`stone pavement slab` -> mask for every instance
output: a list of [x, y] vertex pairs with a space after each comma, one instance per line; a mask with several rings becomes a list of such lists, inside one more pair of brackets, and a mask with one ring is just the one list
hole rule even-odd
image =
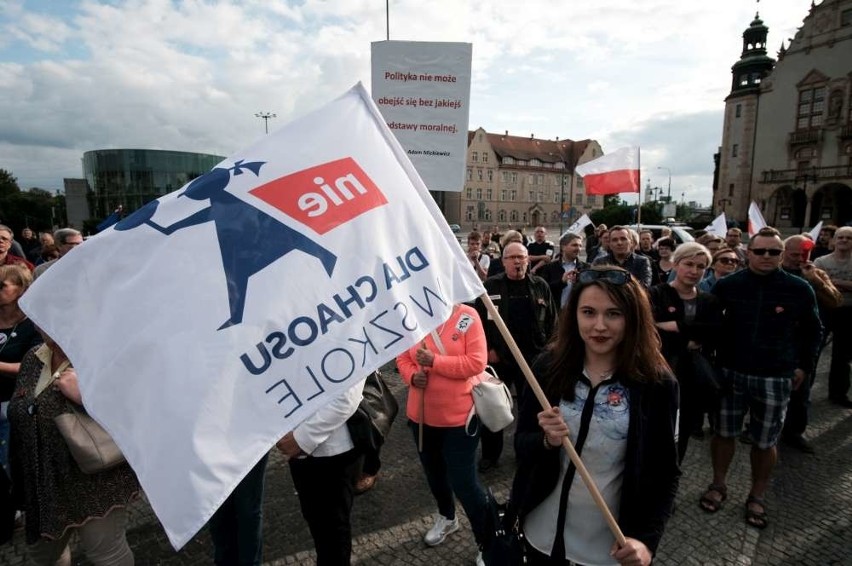
[[[762, 532], [745, 525], [743, 509], [750, 478], [748, 446], [739, 443], [729, 476], [729, 497], [723, 509], [714, 515], [703, 512], [696, 503], [710, 480], [709, 440], [692, 440], [684, 464], [676, 511], [669, 523], [655, 562], [660, 565], [852, 565], [852, 411], [826, 402], [827, 361], [829, 352], [823, 354], [813, 395], [812, 420], [806, 436], [816, 446], [816, 455], [805, 455], [781, 444], [779, 460], [767, 497], [770, 526]], [[472, 565], [476, 551], [469, 525], [460, 511], [463, 528], [437, 547], [427, 548], [421, 539], [430, 526], [435, 507], [421, 470], [412, 433], [404, 423], [405, 387], [393, 376], [390, 381], [403, 409], [382, 453], [383, 466], [375, 489], [356, 499], [353, 512], [354, 548], [353, 564], [368, 565]], [[267, 565], [310, 565], [315, 563], [311, 537], [301, 515], [287, 467], [274, 451], [268, 468], [264, 518], [264, 560]], [[144, 498], [132, 506], [128, 536], [138, 564], [191, 565], [211, 564], [211, 543], [205, 528], [179, 552], [174, 552]], [[514, 470], [510, 430], [506, 430], [506, 450], [499, 468], [481, 477], [501, 499], [506, 497]], [[0, 548], [0, 565], [27, 564], [22, 532], [18, 532], [11, 543]], [[76, 564], [89, 564], [78, 553], [74, 555]]]

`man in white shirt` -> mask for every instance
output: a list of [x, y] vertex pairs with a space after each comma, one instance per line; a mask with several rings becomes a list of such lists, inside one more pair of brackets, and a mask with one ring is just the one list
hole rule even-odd
[[346, 422], [356, 411], [362, 399], [364, 380], [338, 396], [317, 411], [279, 441], [276, 445], [288, 461], [293, 481], [298, 494], [302, 514], [307, 522], [313, 538], [317, 554], [317, 566], [327, 566], [349, 564], [351, 560], [351, 511], [354, 498], [354, 484], [357, 479], [359, 452], [354, 446]]
[[816, 259], [814, 265], [828, 273], [832, 283], [842, 294], [842, 305], [830, 312], [830, 326], [833, 334], [831, 362], [829, 376], [829, 398], [831, 402], [845, 408], [852, 408], [852, 402], [847, 395], [850, 389], [850, 360], [852, 360], [852, 227], [840, 227], [835, 233], [834, 239], [835, 247], [833, 252]]
[[490, 256], [486, 253], [482, 252], [483, 237], [478, 231], [472, 231], [468, 236], [468, 247], [467, 254], [472, 266], [482, 282], [487, 278], [487, 276], [491, 260]]

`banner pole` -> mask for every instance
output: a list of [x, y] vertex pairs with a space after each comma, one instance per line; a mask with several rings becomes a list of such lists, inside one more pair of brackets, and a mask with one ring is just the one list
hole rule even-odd
[[[518, 364], [541, 406], [546, 411], [551, 407], [545, 395], [496, 308], [487, 293], [479, 296], [483, 302]], [[626, 546], [626, 540], [614, 517], [608, 507], [594, 481], [567, 436], [562, 439], [562, 446], [567, 452], [576, 469], [604, 517], [619, 546]]]

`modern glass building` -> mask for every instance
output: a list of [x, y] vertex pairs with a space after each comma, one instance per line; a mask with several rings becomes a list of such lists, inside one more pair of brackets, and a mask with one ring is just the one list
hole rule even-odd
[[126, 213], [130, 213], [150, 201], [180, 188], [188, 182], [210, 170], [225, 158], [221, 156], [176, 151], [133, 149], [108, 149], [85, 152], [83, 156], [83, 173], [89, 187], [93, 192], [90, 204], [92, 218], [104, 218], [121, 205]]

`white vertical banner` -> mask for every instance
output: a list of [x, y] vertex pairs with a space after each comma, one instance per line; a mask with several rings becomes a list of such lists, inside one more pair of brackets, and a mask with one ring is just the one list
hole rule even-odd
[[382, 41], [372, 43], [372, 96], [390, 128], [405, 150], [429, 190], [460, 192], [464, 184], [467, 143], [471, 78], [472, 43]]

